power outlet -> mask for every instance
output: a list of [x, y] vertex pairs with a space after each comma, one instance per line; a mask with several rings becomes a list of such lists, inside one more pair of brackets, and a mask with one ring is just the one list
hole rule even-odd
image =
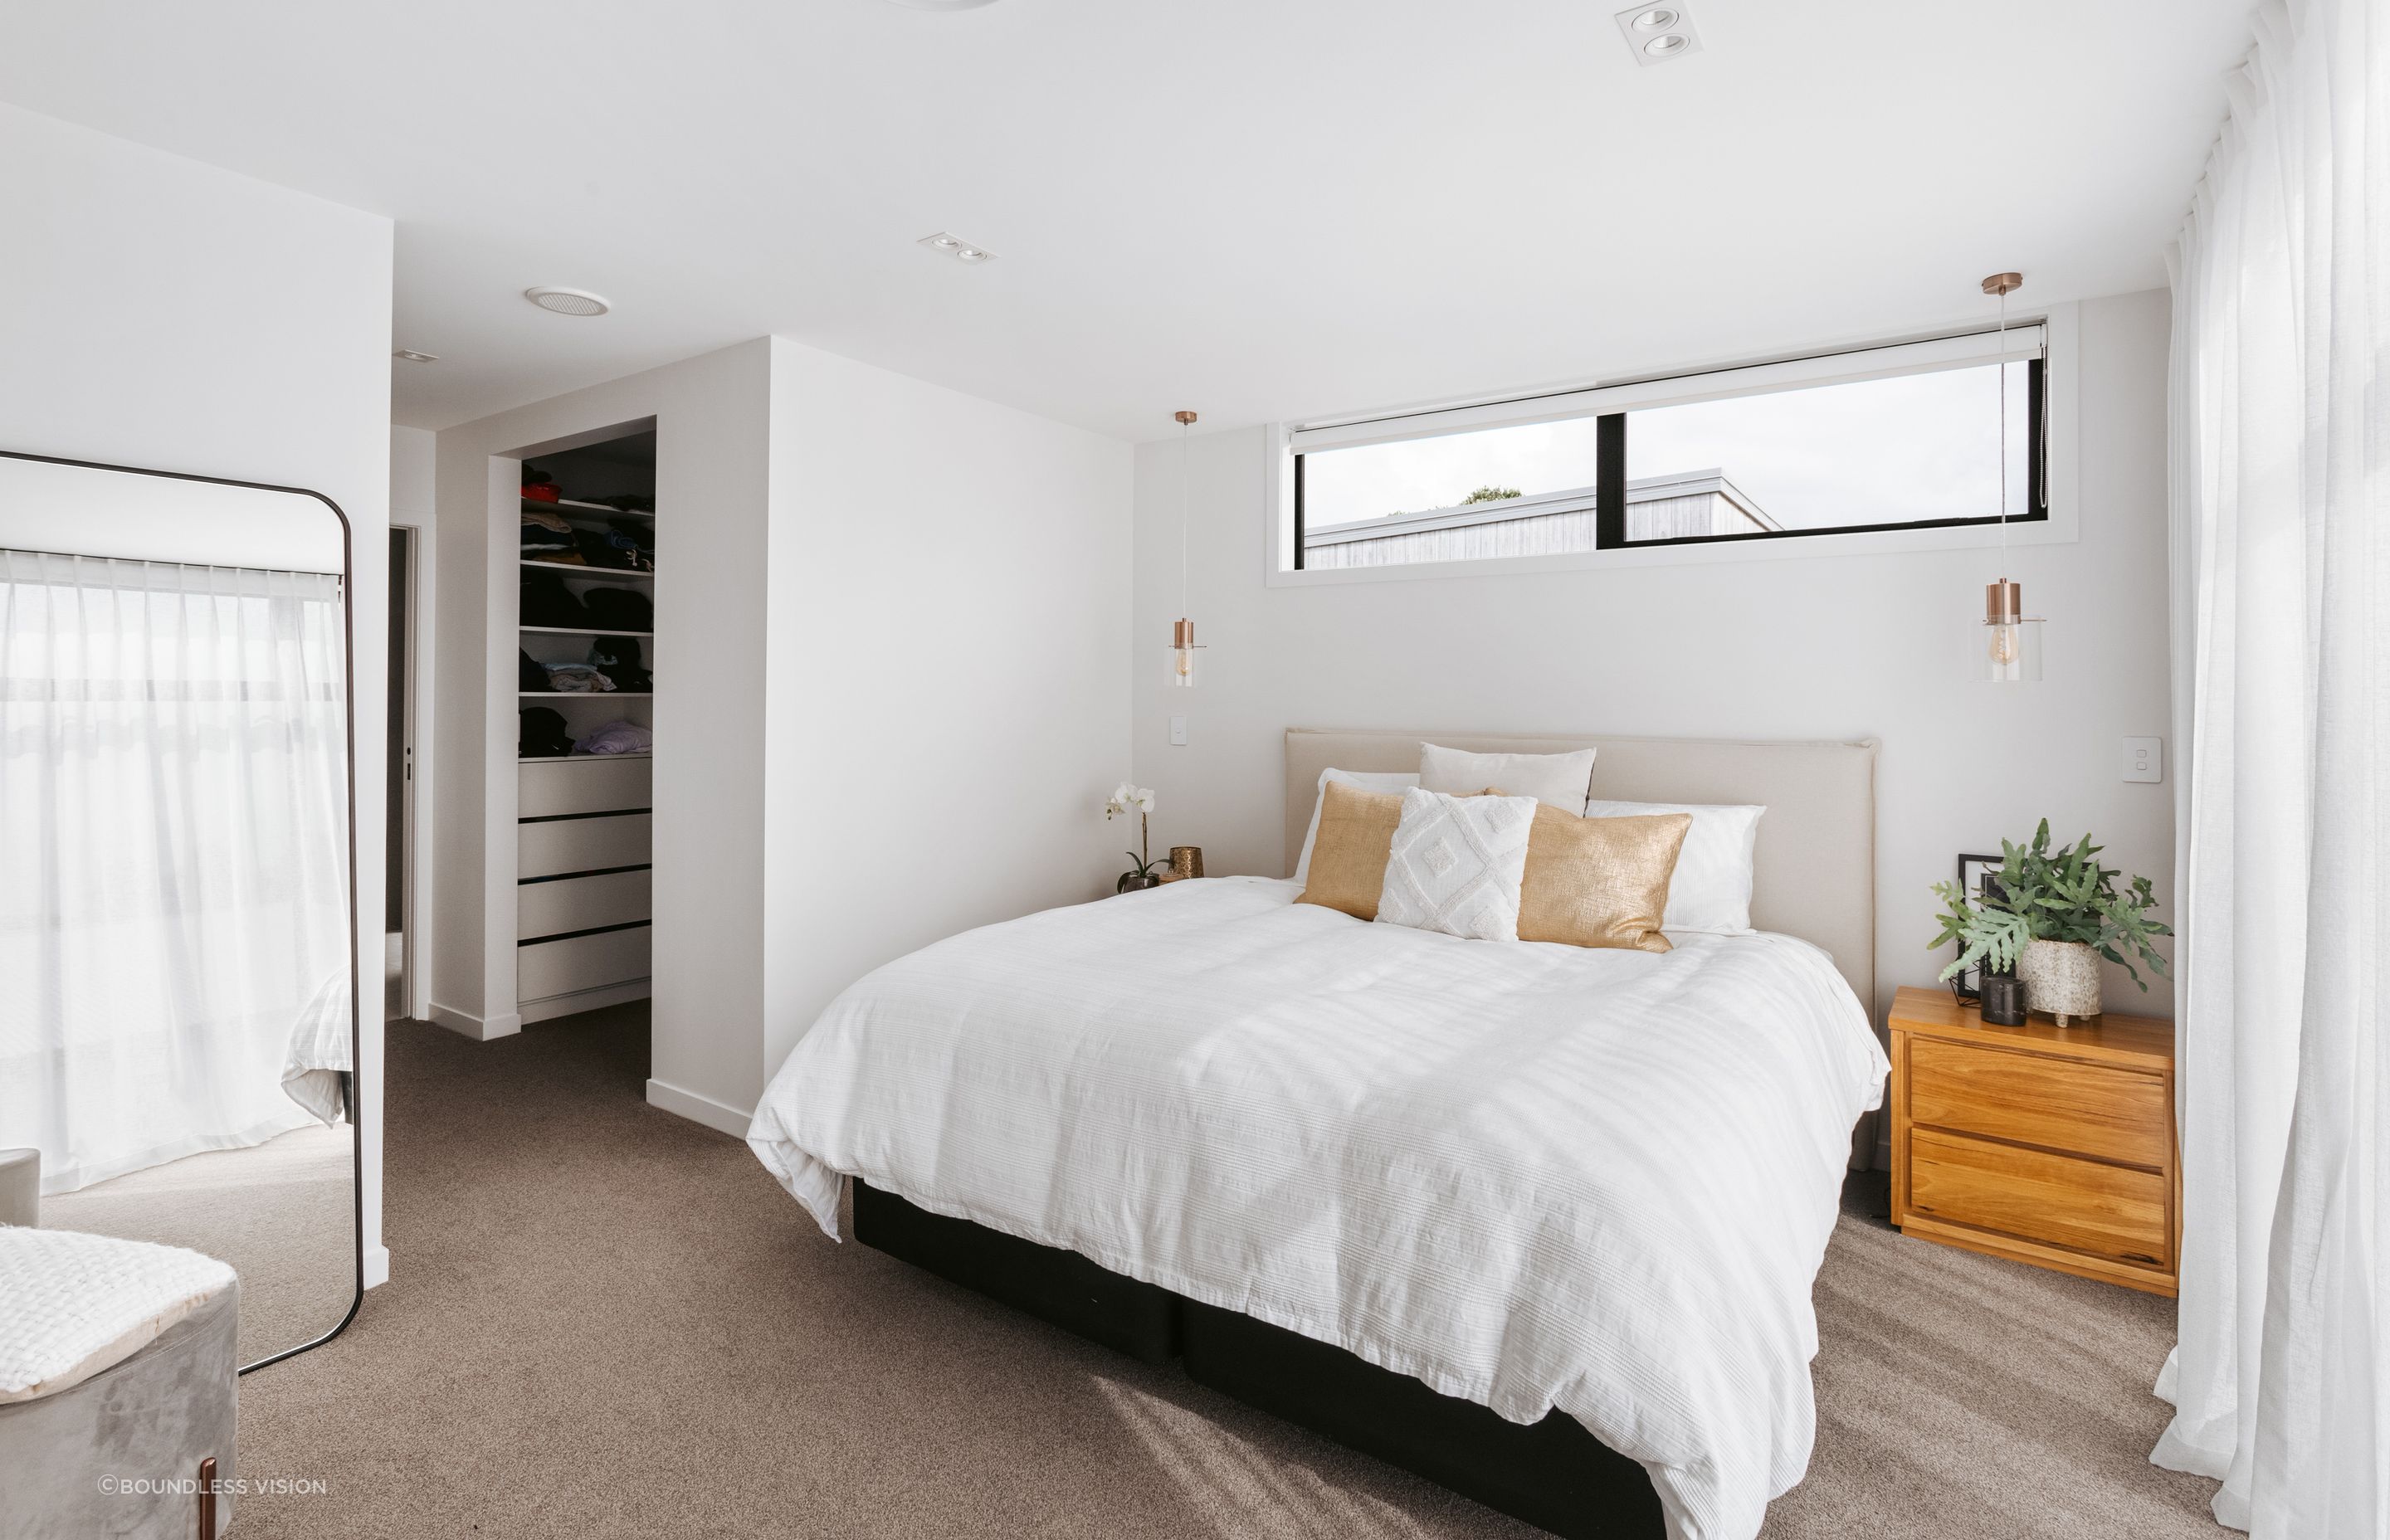
[[1185, 746], [1189, 743], [1188, 727], [1188, 718], [1182, 714], [1174, 714], [1169, 719], [1169, 743], [1174, 746]]
[[2123, 738], [2122, 779], [2127, 782], [2156, 783], [2163, 781], [2163, 740], [2158, 738]]

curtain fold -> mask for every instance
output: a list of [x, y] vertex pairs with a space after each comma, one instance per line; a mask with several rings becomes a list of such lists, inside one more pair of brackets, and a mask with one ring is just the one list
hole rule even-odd
[[59, 1192], [199, 1151], [253, 1145], [310, 1121], [281, 1088], [287, 1059], [310, 1002], [349, 970], [344, 635], [338, 577], [0, 550], [0, 1144], [40, 1148], [45, 1192]]
[[2256, 15], [2257, 45], [2232, 86], [2230, 117], [2172, 258], [2175, 327], [2170, 399], [2172, 565], [2178, 795], [2178, 1094], [2185, 1189], [2178, 1343], [2157, 1387], [2178, 1408], [2152, 1461], [2219, 1479], [2217, 1519], [2270, 1540], [2390, 1535], [2390, 1344], [2385, 1344], [2385, 1196], [2384, 928], [2390, 914], [2390, 402], [2382, 375], [2390, 359], [2390, 18], [2380, 0], [2278, 0]]

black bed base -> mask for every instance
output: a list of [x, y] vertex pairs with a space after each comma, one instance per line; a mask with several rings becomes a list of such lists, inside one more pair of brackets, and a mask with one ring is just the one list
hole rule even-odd
[[1181, 1355], [1190, 1379], [1569, 1540], [1653, 1540], [1665, 1533], [1660, 1501], [1641, 1466], [1601, 1444], [1572, 1418], [1555, 1411], [1532, 1427], [1515, 1424], [1477, 1404], [1438, 1393], [1416, 1379], [1381, 1368], [1343, 1349], [1112, 1273], [1072, 1251], [1041, 1246], [964, 1221], [940, 1216], [859, 1180], [854, 1183], [854, 1232], [859, 1241], [1151, 1365]]

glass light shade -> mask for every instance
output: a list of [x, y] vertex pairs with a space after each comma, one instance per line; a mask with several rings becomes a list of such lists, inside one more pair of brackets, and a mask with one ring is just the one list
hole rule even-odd
[[2001, 621], [1985, 620], [1969, 627], [1970, 671], [1974, 677], [1994, 684], [2038, 683], [2043, 677], [2043, 620], [2033, 617], [2016, 617]]
[[1195, 643], [1192, 622], [1183, 618], [1174, 622], [1173, 641], [1170, 651], [1171, 666], [1170, 684], [1175, 687], [1196, 687], [1198, 675], [1197, 655], [1202, 648]]
[[2038, 682], [2042, 676], [2041, 619], [2022, 614], [2022, 585], [2002, 577], [1986, 585], [1984, 619], [1969, 630], [1970, 672], [1977, 678], [2002, 684]]

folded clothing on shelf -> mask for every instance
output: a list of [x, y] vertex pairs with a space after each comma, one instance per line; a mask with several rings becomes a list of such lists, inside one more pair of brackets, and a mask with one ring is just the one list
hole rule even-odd
[[624, 512], [652, 513], [654, 508], [654, 496], [652, 493], [633, 492], [603, 495], [591, 500]]
[[559, 693], [598, 693], [611, 691], [617, 688], [614, 681], [590, 664], [569, 664], [548, 665], [546, 670], [548, 690]]
[[[525, 571], [520, 578], [520, 623], [525, 625], [577, 628], [590, 623], [590, 616], [582, 600], [573, 595], [560, 576], [547, 572]], [[623, 629], [648, 629], [645, 624]]]
[[630, 542], [636, 554], [643, 570], [652, 570], [654, 552], [653, 526], [641, 519], [618, 517], [609, 520], [610, 531], [615, 535]]
[[649, 752], [652, 745], [652, 732], [648, 728], [628, 720], [618, 719], [608, 723], [593, 731], [581, 740], [573, 752], [585, 755], [603, 755]]
[[523, 758], [564, 756], [574, 751], [574, 742], [566, 733], [566, 723], [561, 713], [549, 707], [521, 709], [518, 755]]
[[576, 533], [572, 525], [560, 515], [542, 509], [525, 508], [520, 515], [520, 550], [521, 555], [546, 560], [559, 553], [578, 552]]
[[614, 687], [621, 690], [645, 692], [652, 689], [652, 675], [641, 661], [641, 648], [636, 637], [598, 636], [592, 647], [587, 661], [613, 682]]
[[589, 566], [616, 570], [645, 571], [652, 568], [651, 555], [643, 552], [635, 538], [619, 531], [599, 532], [584, 530], [576, 532], [575, 539], [582, 559]]

